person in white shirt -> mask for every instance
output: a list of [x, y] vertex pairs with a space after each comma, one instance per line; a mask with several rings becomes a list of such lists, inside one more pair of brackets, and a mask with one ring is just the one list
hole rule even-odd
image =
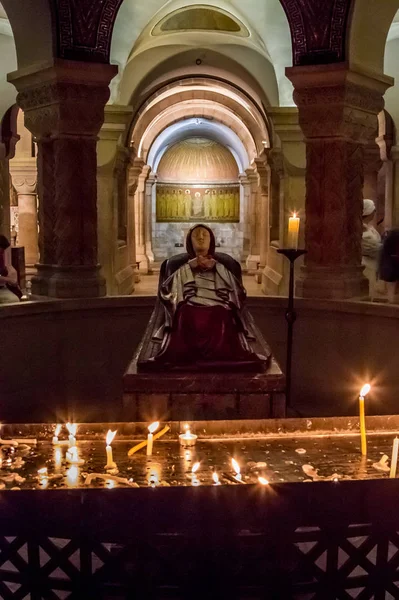
[[363, 222], [362, 245], [362, 263], [365, 267], [364, 272], [369, 281], [369, 286], [371, 301], [373, 299], [376, 293], [377, 272], [378, 268], [379, 255], [381, 250], [382, 244], [381, 236], [373, 224], [375, 224], [376, 208], [374, 201], [370, 199], [363, 199], [363, 214], [362, 218]]

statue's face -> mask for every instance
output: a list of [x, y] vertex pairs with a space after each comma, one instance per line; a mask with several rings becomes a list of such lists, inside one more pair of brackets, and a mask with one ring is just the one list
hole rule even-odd
[[193, 230], [191, 237], [193, 248], [196, 254], [207, 254], [209, 250], [210, 246], [211, 238], [209, 231], [203, 227], [198, 227]]

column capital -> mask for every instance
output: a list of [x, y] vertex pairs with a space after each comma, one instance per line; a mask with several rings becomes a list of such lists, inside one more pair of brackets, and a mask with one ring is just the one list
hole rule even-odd
[[37, 166], [35, 158], [30, 158], [20, 159], [14, 158], [9, 164], [10, 173], [13, 185], [16, 190], [17, 194], [36, 194], [37, 176]]
[[366, 143], [377, 135], [377, 115], [384, 109], [384, 101], [383, 96], [386, 90], [393, 85], [393, 79], [388, 77], [376, 77], [364, 72], [351, 70], [344, 63], [327, 65], [300, 67], [290, 67], [286, 69], [286, 74], [295, 87], [294, 99], [299, 109], [299, 122], [307, 140], [325, 138], [337, 138]]
[[8, 81], [14, 85], [18, 91], [17, 102], [24, 112], [26, 126], [37, 138], [66, 136], [71, 135], [82, 137], [97, 136], [104, 119], [104, 106], [109, 98], [109, 83], [118, 71], [116, 66], [105, 64], [87, 63], [54, 59], [54, 61], [42, 64], [38, 67], [19, 70], [8, 75]]
[[297, 107], [269, 107], [266, 109], [267, 115], [271, 121], [275, 132], [283, 143], [296, 142], [301, 142], [305, 139], [299, 122], [299, 112]]

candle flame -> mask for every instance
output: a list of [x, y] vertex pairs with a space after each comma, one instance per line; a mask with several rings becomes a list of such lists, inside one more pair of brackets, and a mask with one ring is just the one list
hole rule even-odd
[[77, 428], [77, 424], [66, 423], [66, 427], [70, 435], [75, 436], [76, 436]]
[[215, 484], [219, 483], [219, 477], [217, 473], [215, 472], [213, 472], [212, 477]]
[[66, 474], [67, 478], [67, 483], [69, 486], [73, 486], [77, 484], [79, 473], [77, 466], [73, 465], [67, 470]]
[[106, 445], [109, 446], [113, 443], [112, 442], [114, 439], [117, 432], [117, 430], [113, 431], [109, 430], [108, 431], [106, 435]]
[[196, 462], [193, 466], [192, 469], [192, 473], [196, 473], [198, 470], [200, 466], [200, 462]]
[[264, 486], [269, 485], [269, 481], [265, 478], [260, 476], [258, 478], [259, 483]]
[[295, 210], [293, 213], [293, 217], [294, 219], [297, 218], [297, 214]]
[[370, 392], [371, 388], [370, 384], [365, 384], [362, 388], [360, 392], [360, 396], [364, 398], [369, 392]]
[[57, 424], [54, 432], [54, 437], [58, 437], [60, 433], [62, 426], [61, 424]]
[[240, 474], [240, 467], [237, 461], [233, 458], [232, 459], [232, 465], [234, 470], [237, 475]]
[[157, 430], [159, 426], [159, 422], [155, 422], [151, 424], [148, 427], [149, 432], [152, 434]]
[[190, 426], [189, 424], [185, 424], [184, 428], [187, 433], [191, 432], [190, 431]]

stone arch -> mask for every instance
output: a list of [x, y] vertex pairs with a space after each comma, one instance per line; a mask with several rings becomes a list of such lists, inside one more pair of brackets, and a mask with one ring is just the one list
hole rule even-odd
[[352, 14], [350, 20], [350, 28], [348, 38], [348, 58], [350, 65], [353, 69], [364, 69], [378, 76], [384, 74], [384, 57], [385, 49], [388, 33], [396, 13], [399, 9], [399, 0], [386, 0], [382, 3], [377, 0], [354, 0], [353, 5]]
[[346, 37], [347, 27], [351, 5], [351, 0], [280, 0], [289, 22], [291, 32], [293, 53], [293, 62], [294, 66], [340, 62], [344, 61], [346, 57]]

